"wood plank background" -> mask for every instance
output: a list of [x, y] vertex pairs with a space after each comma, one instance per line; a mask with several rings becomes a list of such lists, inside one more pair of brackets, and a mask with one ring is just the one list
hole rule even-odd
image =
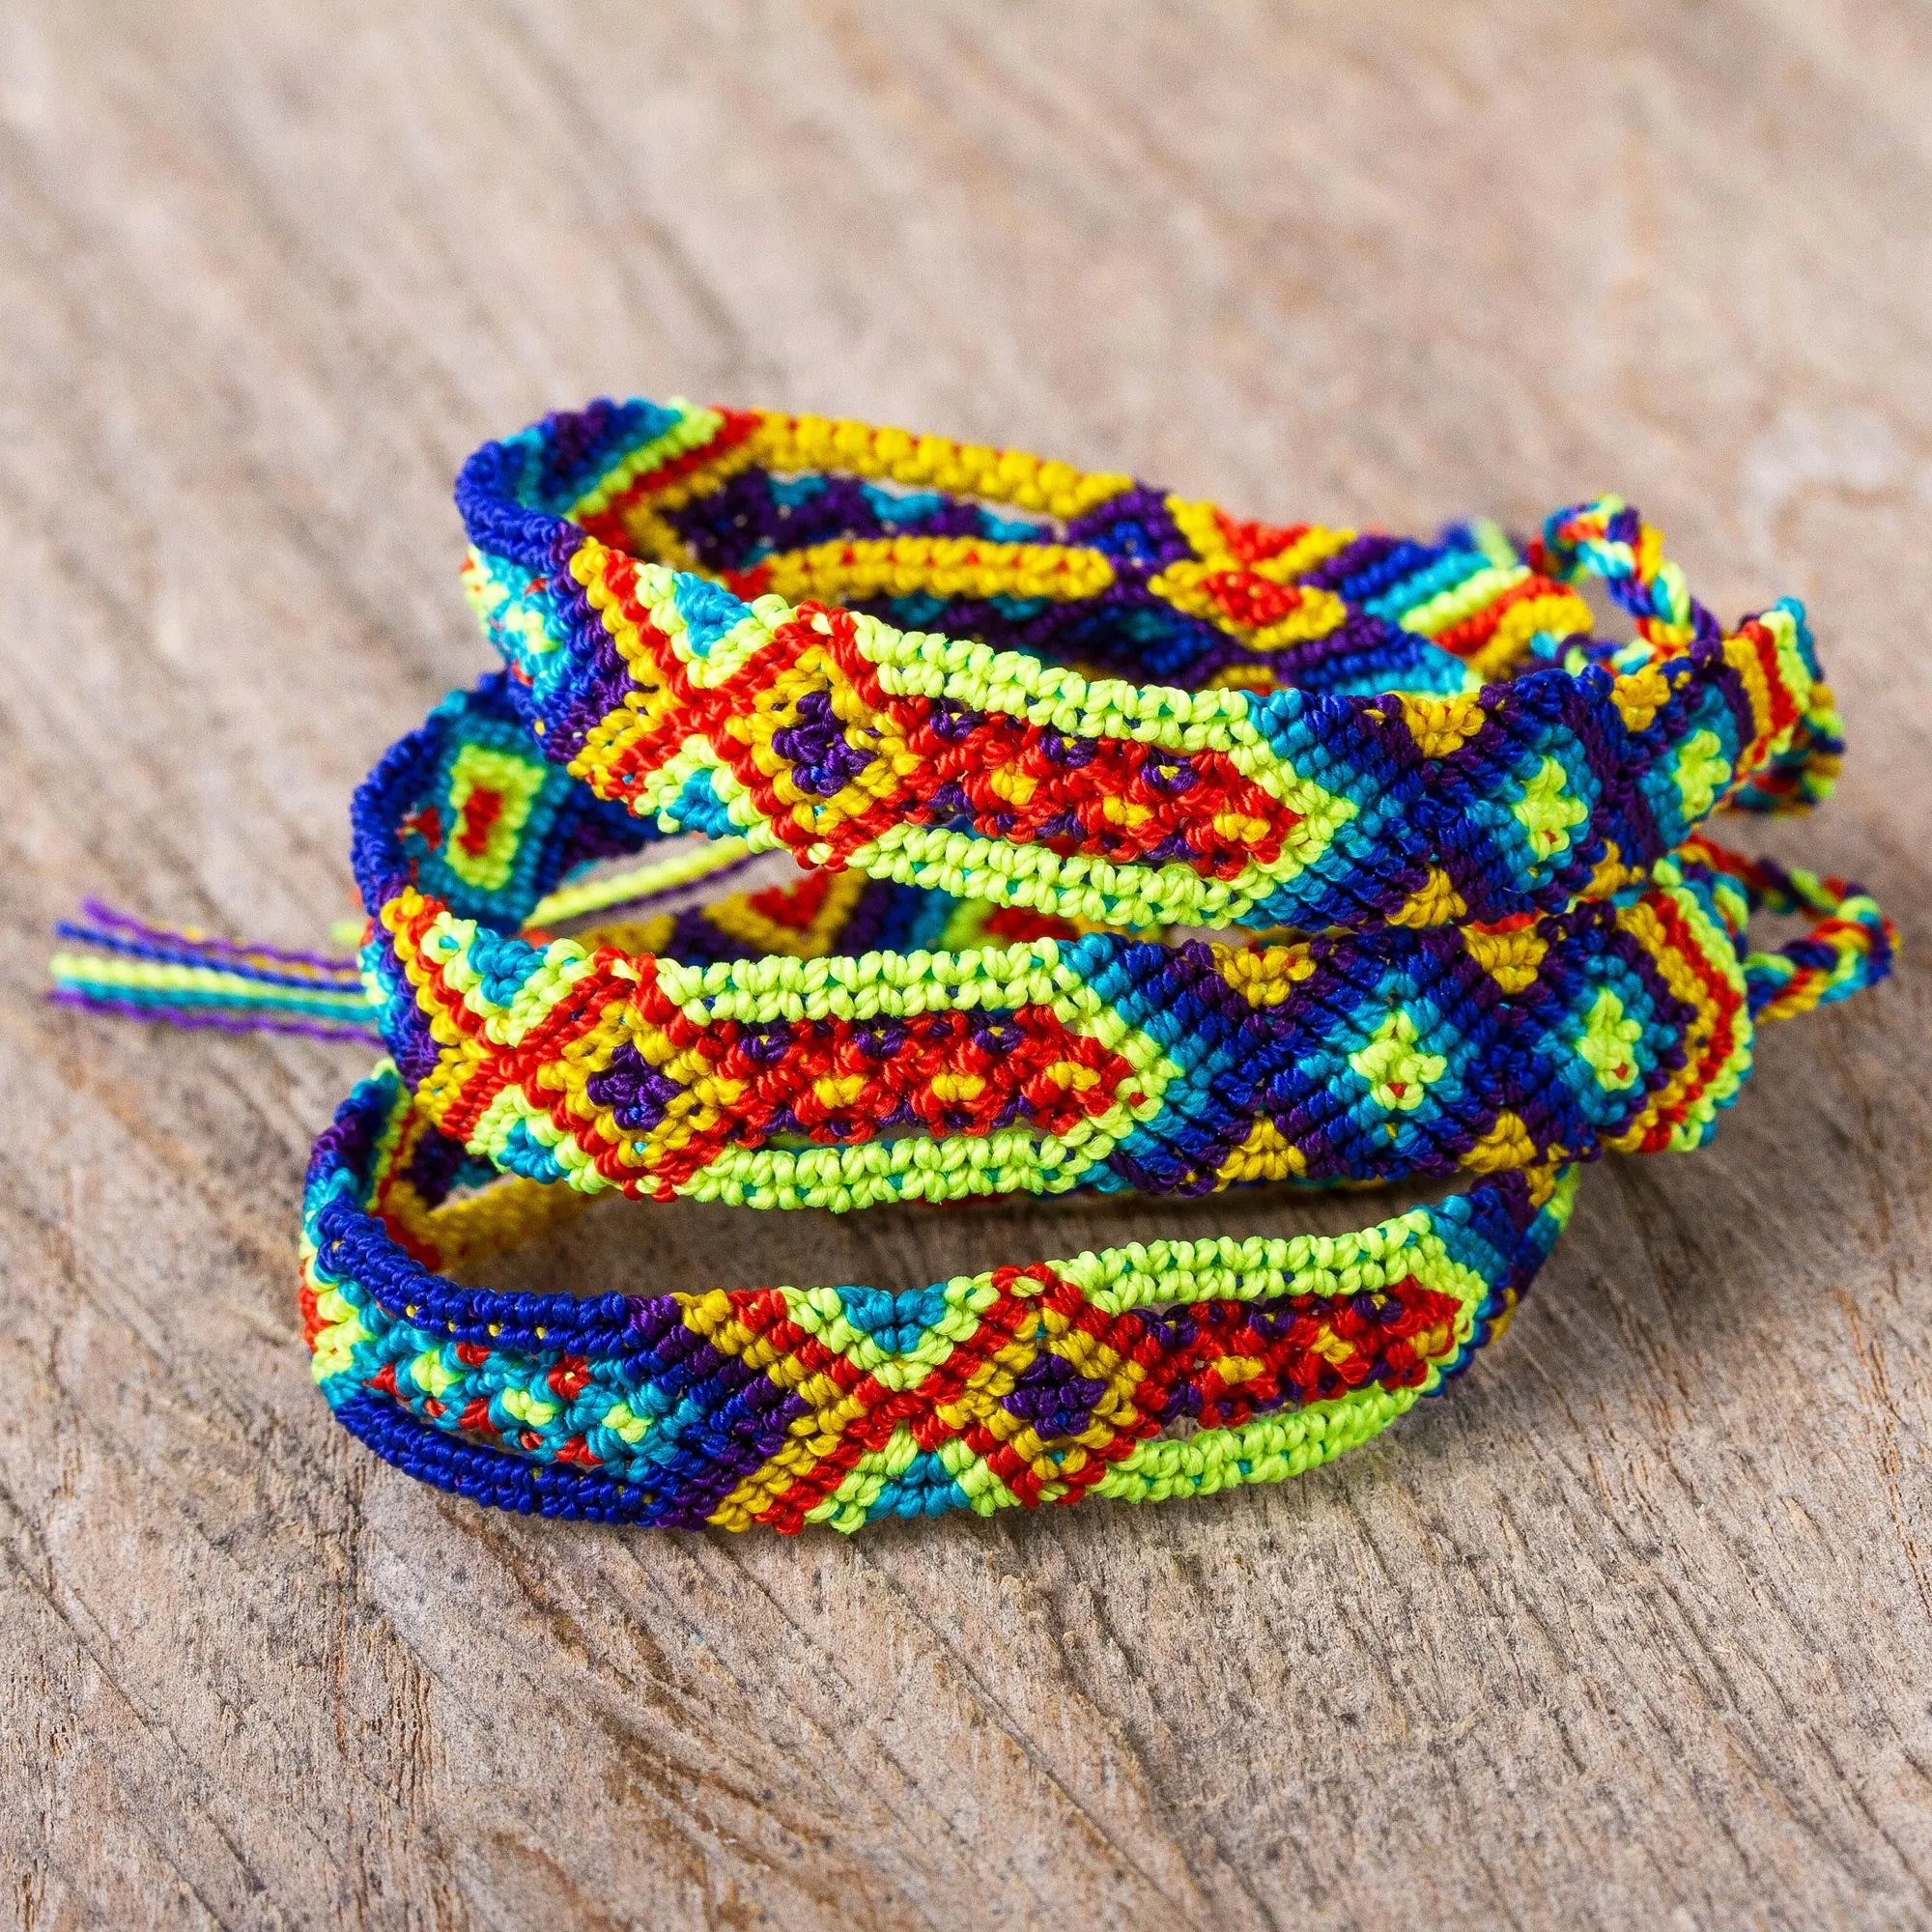
[[[1932, 1924], [1932, 1525], [1928, 1525], [1932, 955], [1932, 15], [1903, 0], [1540, 5], [636, 5], [595, 0], [0, 5], [0, 1864], [18, 1924], [858, 1927]], [[1461, 1386], [1341, 1466], [1270, 1494], [796, 1540], [604, 1533], [494, 1519], [411, 1485], [335, 1432], [305, 1374], [291, 1257], [303, 1158], [361, 1062], [355, 1049], [151, 1033], [43, 1006], [46, 925], [91, 889], [144, 912], [303, 944], [350, 907], [344, 805], [375, 754], [486, 660], [458, 592], [450, 477], [473, 443], [603, 391], [693, 394], [888, 419], [1127, 469], [1257, 515], [1424, 527], [1469, 510], [1517, 520], [1606, 487], [1644, 506], [1720, 613], [1805, 596], [1850, 724], [1849, 776], [1823, 816], [1764, 835], [1779, 854], [1866, 878], [1906, 928], [1902, 976], [1873, 998], [1776, 1032], [1718, 1147], [1693, 1158], [1605, 1162], [1520, 1322]], [[1160, 1229], [1290, 1230], [1311, 1211], [1260, 1197], [1186, 1209], [1032, 1208], [851, 1219], [621, 1210], [526, 1264], [537, 1282], [918, 1281]]]

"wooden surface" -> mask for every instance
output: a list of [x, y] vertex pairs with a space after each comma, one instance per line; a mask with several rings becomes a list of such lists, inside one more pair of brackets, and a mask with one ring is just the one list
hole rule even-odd
[[[1932, 1923], [1932, 1522], [1928, 1522], [1932, 595], [1932, 18], [1902, 4], [1134, 6], [135, 5], [0, 5], [0, 1867], [19, 1924], [779, 1927], [1887, 1926]], [[377, 753], [486, 661], [458, 591], [450, 477], [474, 442], [601, 392], [685, 393], [891, 419], [1131, 470], [1255, 514], [1427, 526], [1467, 510], [1516, 519], [1608, 487], [1642, 504], [1720, 612], [1805, 596], [1850, 724], [1849, 776], [1822, 817], [1763, 835], [1784, 856], [1864, 876], [1906, 928], [1906, 966], [1878, 996], [1777, 1031], [1713, 1151], [1593, 1170], [1572, 1233], [1517, 1326], [1458, 1388], [1338, 1467], [1268, 1494], [795, 1540], [611, 1533], [492, 1519], [391, 1473], [331, 1426], [299, 1347], [291, 1251], [305, 1150], [362, 1062], [354, 1049], [150, 1033], [41, 1005], [46, 925], [90, 889], [147, 913], [303, 944], [349, 908], [345, 800]], [[524, 1265], [527, 1281], [648, 1284], [861, 1279], [897, 1286], [1162, 1228], [1277, 1230], [1364, 1216], [1253, 1198], [1180, 1209], [1031, 1208], [852, 1219], [621, 1209]]]

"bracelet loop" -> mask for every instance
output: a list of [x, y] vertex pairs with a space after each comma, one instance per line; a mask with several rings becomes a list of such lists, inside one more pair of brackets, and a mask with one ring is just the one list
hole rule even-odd
[[1846, 998], [1889, 977], [1897, 941], [1896, 927], [1861, 885], [1778, 865], [1767, 858], [1747, 859], [1704, 838], [1685, 848], [1700, 862], [1735, 880], [1745, 891], [1749, 912], [1765, 911], [1776, 915], [1819, 914], [1804, 935], [1772, 951], [1754, 951], [1744, 955], [1743, 966], [1751, 1013], [1757, 1021], [1784, 1019]]

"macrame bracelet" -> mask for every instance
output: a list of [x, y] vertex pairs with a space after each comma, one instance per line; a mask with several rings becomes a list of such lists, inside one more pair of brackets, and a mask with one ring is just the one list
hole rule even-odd
[[[379, 1035], [391, 1053], [318, 1142], [304, 1200], [303, 1310], [317, 1378], [337, 1416], [377, 1452], [434, 1484], [520, 1511], [673, 1525], [857, 1526], [880, 1515], [1191, 1493], [1286, 1477], [1355, 1445], [1455, 1374], [1504, 1325], [1566, 1221], [1580, 1165], [1611, 1148], [1654, 1152], [1700, 1146], [1749, 1072], [1755, 1023], [1846, 996], [1889, 970], [1892, 930], [1858, 888], [1736, 858], [1695, 829], [1715, 808], [1802, 809], [1828, 791], [1840, 747], [1801, 609], [1786, 601], [1726, 634], [1690, 595], [1655, 533], [1613, 497], [1557, 513], [1527, 546], [1473, 525], [1430, 543], [1244, 523], [1118, 478], [858, 424], [640, 403], [594, 406], [479, 451], [460, 479], [471, 596], [506, 665], [387, 753], [355, 798], [352, 858], [370, 922], [359, 964], [244, 947], [92, 908], [55, 969], [62, 998], [208, 1023]], [[1197, 1195], [1258, 1179], [1327, 1185], [1453, 1174], [1468, 1190], [1347, 1237], [1159, 1243], [970, 1276], [899, 1295], [849, 1286], [580, 1298], [489, 1293], [447, 1279], [608, 1192], [783, 1208], [1087, 1190]], [[697, 882], [781, 849], [809, 868], [803, 881], [691, 901]], [[1598, 639], [1574, 579], [1595, 574], [1636, 621], [1630, 643]], [[684, 831], [717, 842], [586, 881], [584, 867]], [[1740, 951], [1757, 909], [1815, 922], [1776, 952]], [[1236, 946], [1174, 928], [1261, 927]]]
[[317, 1378], [338, 1418], [372, 1449], [422, 1479], [486, 1503], [545, 1515], [680, 1526], [858, 1527], [876, 1517], [1074, 1501], [1091, 1494], [1144, 1501], [1288, 1478], [1364, 1441], [1452, 1375], [1502, 1325], [1567, 1217], [1577, 1172], [1513, 1174], [1350, 1236], [1156, 1243], [969, 1276], [900, 1295], [850, 1287], [582, 1298], [471, 1292], [433, 1273], [500, 1249], [554, 1219], [569, 1190], [514, 1181], [436, 1210], [417, 1208], [448, 1182], [446, 1154], [393, 1070], [359, 1085], [316, 1148], [304, 1199], [302, 1308]]
[[[1041, 934], [1002, 945], [983, 926], [1011, 913], [889, 886], [861, 887], [877, 900], [869, 931], [848, 915], [837, 955], [688, 963], [569, 938], [536, 944], [457, 913], [432, 890], [447, 862], [405, 855], [424, 818], [461, 822], [461, 786], [480, 743], [504, 759], [502, 691], [497, 681], [446, 703], [390, 755], [356, 803], [357, 861], [377, 929], [363, 960], [382, 1033], [423, 1118], [468, 1156], [528, 1179], [668, 1200], [678, 1194], [761, 1208], [864, 1208], [891, 1201], [1091, 1188], [1200, 1195], [1243, 1179], [1290, 1178], [1323, 1183], [1549, 1165], [1601, 1146], [1650, 1150], [1699, 1145], [1749, 1066], [1748, 990], [1734, 940], [1748, 913], [1745, 894], [1695, 843], [1613, 898], [1497, 926], [1383, 926], [1268, 946], [1173, 945], [1113, 932]], [[505, 923], [576, 859], [601, 820], [595, 803], [564, 780], [536, 794], [503, 887]]]
[[[1451, 530], [1437, 543], [1248, 522], [1112, 476], [851, 423], [642, 403], [594, 406], [477, 452], [459, 479], [470, 593], [544, 754], [636, 817], [791, 850], [804, 863], [1119, 926], [1176, 923], [1302, 927], [1506, 919], [1639, 879], [1720, 803], [1767, 809], [1822, 795], [1841, 747], [1800, 607], [1786, 600], [1725, 636], [1634, 513], [1612, 497], [1556, 513], [1521, 556], [1493, 528]], [[1600, 640], [1571, 579], [1598, 575], [1636, 621], [1631, 645]], [[1068, 665], [1188, 680], [1139, 687]]]

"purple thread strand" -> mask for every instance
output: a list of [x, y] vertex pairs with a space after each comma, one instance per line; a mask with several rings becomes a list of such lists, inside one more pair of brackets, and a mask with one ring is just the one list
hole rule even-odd
[[90, 994], [71, 988], [56, 988], [45, 996], [50, 1003], [150, 1023], [161, 1023], [184, 1030], [215, 1030], [237, 1035], [264, 1031], [301, 1037], [330, 1042], [356, 1042], [364, 1045], [381, 1038], [375, 1028], [335, 1028], [314, 1021], [238, 1016], [149, 1007]]
[[152, 944], [184, 945], [231, 958], [268, 958], [284, 964], [302, 965], [343, 975], [357, 970], [355, 957], [322, 954], [231, 940], [217, 936], [192, 937], [178, 929], [150, 925], [91, 896], [81, 901], [80, 912], [99, 924], [117, 927]]

